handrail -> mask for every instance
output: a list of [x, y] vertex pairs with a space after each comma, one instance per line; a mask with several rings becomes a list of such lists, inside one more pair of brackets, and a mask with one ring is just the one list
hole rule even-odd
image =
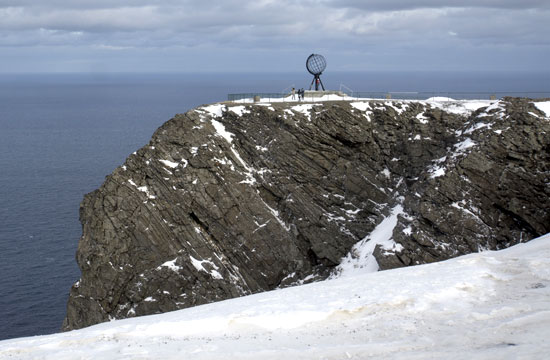
[[281, 91], [281, 93], [289, 93], [289, 91], [286, 91], [292, 88], [295, 88], [296, 87], [295, 84], [291, 84], [291, 85]]
[[343, 88], [347, 89], [350, 93], [348, 94], [347, 92], [346, 94], [350, 95], [348, 96], [353, 96], [354, 91], [350, 88], [342, 83], [340, 85], [340, 90], [342, 93], [342, 88]]

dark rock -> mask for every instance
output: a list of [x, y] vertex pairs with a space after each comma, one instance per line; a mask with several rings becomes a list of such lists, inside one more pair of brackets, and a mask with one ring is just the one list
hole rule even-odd
[[485, 249], [500, 249], [550, 232], [550, 122], [529, 100], [508, 98], [498, 104], [477, 111], [468, 117], [435, 107], [426, 102], [370, 101], [368, 110], [360, 110], [345, 101], [310, 105], [283, 104], [238, 106], [233, 104], [204, 106], [174, 117], [155, 132], [149, 144], [128, 157], [124, 165], [116, 169], [99, 189], [85, 196], [79, 211], [83, 230], [76, 255], [83, 277], [72, 287], [63, 329], [75, 329], [108, 320], [163, 312], [326, 278], [359, 240], [363, 239], [400, 203], [404, 210], [393, 232], [393, 240], [402, 247], [390, 250], [377, 246], [373, 253], [381, 269], [427, 263]]

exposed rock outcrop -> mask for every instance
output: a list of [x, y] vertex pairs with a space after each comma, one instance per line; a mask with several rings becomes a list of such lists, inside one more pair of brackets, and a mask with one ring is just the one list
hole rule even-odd
[[64, 329], [74, 329], [113, 319], [163, 312], [328, 277], [358, 241], [364, 239], [397, 205], [401, 211], [393, 231], [392, 245], [377, 245], [373, 253], [381, 269], [433, 262], [484, 249], [500, 249], [550, 232], [550, 121], [530, 100], [509, 98], [479, 105], [477, 111], [463, 112], [471, 104], [410, 101], [331, 102], [312, 104], [217, 104], [198, 108], [172, 118], [156, 131], [149, 144], [128, 157], [124, 165], [116, 169], [99, 189], [85, 196], [79, 211], [83, 230], [76, 257], [83, 276], [71, 289]]

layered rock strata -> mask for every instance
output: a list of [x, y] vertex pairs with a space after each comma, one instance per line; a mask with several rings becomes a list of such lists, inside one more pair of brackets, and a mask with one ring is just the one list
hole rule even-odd
[[218, 104], [203, 106], [173, 117], [156, 131], [149, 144], [134, 153], [108, 177], [99, 189], [85, 196], [79, 211], [83, 229], [76, 257], [83, 276], [71, 289], [64, 329], [74, 329], [109, 320], [163, 312], [325, 278], [338, 273], [341, 261], [359, 256], [356, 243], [365, 242], [375, 228], [392, 214], [398, 217], [389, 240], [374, 246], [373, 255], [381, 269], [427, 263], [487, 249], [500, 249], [550, 232], [550, 119], [529, 99], [507, 98], [497, 102], [373, 101], [308, 103], [238, 104]]

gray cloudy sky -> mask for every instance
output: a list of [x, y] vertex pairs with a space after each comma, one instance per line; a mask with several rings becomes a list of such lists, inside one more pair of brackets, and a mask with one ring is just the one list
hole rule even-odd
[[146, 72], [165, 71], [303, 71], [305, 58], [312, 52], [324, 54], [331, 70], [521, 70], [550, 71], [550, 0], [339, 0], [223, 0], [0, 0], [0, 72], [142, 71]]

